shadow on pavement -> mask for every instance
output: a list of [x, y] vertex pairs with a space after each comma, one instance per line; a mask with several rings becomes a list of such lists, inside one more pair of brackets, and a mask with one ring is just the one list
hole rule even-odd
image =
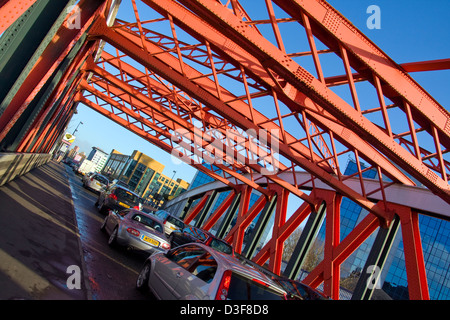
[[0, 188], [0, 299], [28, 299], [47, 300], [88, 299], [88, 291], [82, 278], [80, 289], [69, 289], [66, 284], [68, 279], [73, 273], [67, 273], [67, 267], [74, 265], [82, 269], [82, 261], [78, 231], [75, 219], [71, 192], [63, 165], [52, 161], [47, 164], [31, 171], [25, 175], [10, 182]]

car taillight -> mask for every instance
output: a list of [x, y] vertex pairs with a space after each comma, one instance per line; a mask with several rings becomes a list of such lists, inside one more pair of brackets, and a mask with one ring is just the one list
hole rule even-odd
[[232, 272], [230, 270], [226, 270], [224, 273], [219, 286], [215, 299], [218, 300], [226, 300], [228, 295], [229, 286], [230, 286]]
[[139, 206], [134, 206], [133, 209], [139, 210]]
[[170, 244], [163, 242], [161, 245], [162, 248], [166, 250], [169, 250], [170, 248]]
[[137, 230], [133, 228], [128, 228], [127, 231], [128, 232], [133, 235], [135, 236], [139, 236], [140, 234], [141, 233]]
[[112, 193], [108, 196], [108, 197], [114, 200], [117, 200], [118, 199], [116, 195]]

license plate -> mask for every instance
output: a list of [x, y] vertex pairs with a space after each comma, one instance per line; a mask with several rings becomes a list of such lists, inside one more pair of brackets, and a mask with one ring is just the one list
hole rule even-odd
[[159, 246], [159, 242], [145, 235], [142, 235], [141, 238], [142, 240], [155, 246]]
[[130, 208], [130, 206], [122, 202], [119, 202], [118, 204], [123, 207], [128, 208]]
[[101, 186], [103, 186], [98, 182], [96, 182], [96, 185]]

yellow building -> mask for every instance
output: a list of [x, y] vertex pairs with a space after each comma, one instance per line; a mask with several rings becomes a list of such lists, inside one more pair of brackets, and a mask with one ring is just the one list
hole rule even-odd
[[140, 195], [143, 199], [157, 207], [163, 203], [165, 199], [171, 198], [176, 196], [189, 187], [189, 183], [181, 179], [174, 180], [175, 172], [170, 179], [162, 173], [165, 166], [152, 158], [137, 150], [133, 151], [132, 155], [128, 156], [124, 155], [113, 149], [107, 162], [102, 172], [111, 180], [116, 179], [120, 180], [128, 185], [129, 189]]

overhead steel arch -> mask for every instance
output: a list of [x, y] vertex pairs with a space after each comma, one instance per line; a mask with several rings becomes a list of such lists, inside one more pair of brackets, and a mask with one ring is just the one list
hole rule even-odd
[[[241, 252], [244, 233], [254, 217], [267, 207], [276, 208], [271, 241], [254, 256], [255, 261], [262, 264], [268, 261], [272, 271], [279, 274], [284, 242], [300, 223], [320, 212], [327, 223], [324, 259], [304, 281], [316, 288], [323, 281], [325, 293], [334, 299], [339, 297], [340, 264], [376, 230], [382, 230], [387, 240], [401, 227], [403, 237], [410, 299], [429, 299], [429, 294], [418, 223], [418, 214], [429, 214], [448, 221], [450, 199], [448, 151], [450, 147], [450, 114], [410, 76], [408, 72], [449, 69], [450, 59], [399, 65], [324, 0], [266, 0], [246, 2], [218, 0], [133, 0], [127, 1], [100, 0], [62, 1], [51, 9], [49, 0], [23, 1], [12, 10], [13, 1], [3, 1], [0, 6], [0, 16], [12, 11], [11, 18], [3, 20], [0, 26], [4, 62], [0, 67], [0, 75], [13, 74], [2, 86], [0, 94], [0, 147], [2, 151], [25, 153], [48, 153], [53, 150], [80, 102], [210, 176], [233, 192], [204, 225], [208, 229], [234, 204], [238, 211], [238, 225], [223, 236]], [[369, 213], [346, 238], [339, 239], [341, 198], [350, 199]], [[213, 190], [208, 190], [186, 218], [187, 223], [205, 212]], [[288, 195], [298, 197], [303, 203], [290, 218], [286, 217]], [[347, 175], [343, 163], [350, 157], [356, 161], [357, 172]], [[254, 189], [262, 195], [253, 207], [249, 209], [249, 197]], [[50, 9], [46, 23], [37, 28], [34, 22], [43, 21], [45, 8]], [[369, 169], [375, 171], [377, 179], [367, 180], [364, 176]], [[21, 39], [29, 39], [27, 50], [22, 50]], [[384, 245], [377, 248], [381, 252], [388, 251]]]

